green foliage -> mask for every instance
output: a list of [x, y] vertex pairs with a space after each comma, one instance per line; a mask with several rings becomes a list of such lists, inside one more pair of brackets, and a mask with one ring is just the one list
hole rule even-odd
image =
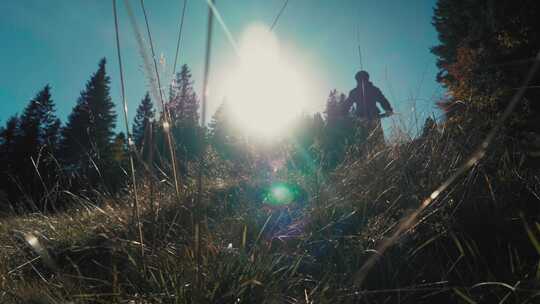
[[[148, 188], [141, 188], [140, 193], [145, 249], [144, 265], [139, 253], [130, 210], [124, 205], [107, 204], [103, 207], [46, 217], [34, 215], [3, 221], [0, 230], [0, 239], [10, 252], [0, 257], [0, 283], [9, 293], [0, 296], [0, 301], [15, 302], [10, 296], [63, 299], [78, 303], [152, 299], [156, 301], [205, 302], [278, 303], [285, 299], [318, 303], [356, 303], [365, 299], [371, 303], [406, 302], [456, 303], [466, 298], [476, 302], [499, 302], [506, 297], [516, 303], [525, 303], [537, 286], [534, 277], [538, 260], [533, 240], [539, 239], [533, 223], [538, 223], [537, 172], [519, 165], [512, 156], [516, 152], [500, 145], [467, 176], [460, 180], [444, 195], [420, 215], [421, 221], [405, 234], [379, 258], [362, 286], [353, 285], [357, 272], [391, 234], [397, 223], [418, 207], [422, 199], [453, 172], [470, 149], [455, 142], [460, 138], [439, 130], [433, 122], [427, 122], [422, 137], [400, 145], [383, 149], [370, 158], [349, 157], [321, 187], [320, 193], [309, 193], [310, 199], [303, 205], [304, 188], [288, 183], [277, 183], [284, 191], [274, 191], [274, 197], [267, 196], [274, 188], [262, 181], [255, 183], [255, 171], [243, 181], [236, 180], [223, 168], [206, 175], [204, 196], [208, 201], [200, 246], [201, 260], [197, 261], [189, 210], [175, 203], [169, 187], [158, 187], [160, 200], [151, 201]], [[41, 231], [36, 237], [58, 266], [52, 268], [38, 259], [30, 266], [23, 263], [37, 256], [30, 245], [21, 244], [9, 233], [13, 231]], [[185, 199], [188, 203], [196, 193], [196, 187], [188, 186]], [[482, 128], [468, 130], [471, 139], [483, 134]], [[277, 205], [264, 204], [265, 195]], [[496, 139], [496, 143], [505, 142], [502, 132]], [[40, 286], [32, 292], [26, 286]], [[512, 291], [504, 285], [517, 286]]]
[[155, 115], [155, 110], [154, 110], [152, 101], [151, 101], [149, 93], [147, 92], [138, 107], [136, 113], [133, 124], [133, 139], [135, 144], [137, 148], [141, 149], [146, 135], [150, 130], [150, 125], [154, 119]]
[[3, 159], [0, 175], [0, 182], [10, 198], [14, 201], [23, 195], [27, 198], [12, 206], [18, 210], [45, 210], [47, 204], [54, 204], [57, 198], [46, 195], [48, 190], [58, 184], [60, 172], [54, 156], [58, 148], [60, 121], [55, 114], [55, 106], [50, 94], [50, 86], [46, 85], [28, 104], [20, 118], [10, 118], [1, 134], [2, 139], [0, 151]]
[[168, 137], [166, 132], [170, 132], [173, 146], [174, 144], [175, 155], [178, 166], [181, 175], [186, 176], [189, 174], [190, 163], [197, 159], [202, 148], [204, 139], [206, 138], [205, 130], [199, 126], [199, 113], [198, 115], [199, 101], [193, 87], [192, 75], [187, 65], [183, 65], [180, 71], [176, 76], [170, 88], [169, 97], [166, 107], [170, 117], [168, 131], [164, 129], [165, 117], [162, 112], [161, 122], [156, 131], [155, 135], [157, 156], [159, 163], [164, 164], [170, 156]]
[[39, 149], [44, 146], [48, 146], [50, 149], [55, 148], [58, 141], [60, 122], [55, 113], [55, 105], [51, 98], [50, 90], [50, 86], [47, 85], [39, 92], [33, 100], [32, 99], [20, 117], [19, 130], [16, 147], [17, 153], [24, 158], [37, 154]]
[[66, 166], [71, 170], [75, 171], [79, 175], [88, 178], [89, 183], [94, 185], [99, 181], [103, 181], [104, 176], [100, 170], [105, 170], [112, 160], [111, 149], [116, 119], [116, 114], [114, 110], [114, 105], [110, 96], [110, 80], [105, 71], [106, 60], [102, 59], [99, 64], [99, 68], [91, 77], [68, 118], [66, 125], [62, 130], [61, 157]]
[[[150, 167], [161, 166], [159, 180], [152, 176], [138, 185], [143, 244], [139, 243], [131, 208], [133, 192], [115, 201], [88, 199], [85, 192], [71, 193], [74, 208], [51, 216], [36, 214], [0, 220], [0, 294], [0, 302], [16, 302], [47, 299], [53, 302], [70, 302], [259, 303], [484, 303], [532, 303], [538, 296], [538, 245], [540, 221], [538, 170], [529, 163], [508, 126], [499, 130], [486, 156], [428, 205], [422, 203], [465, 162], [497, 118], [504, 97], [517, 82], [520, 69], [508, 74], [496, 64], [526, 56], [537, 39], [530, 34], [535, 9], [504, 1], [439, 0], [434, 21], [442, 43], [432, 51], [439, 57], [440, 79], [467, 108], [490, 111], [491, 115], [481, 116], [478, 111], [461, 111], [458, 116], [460, 124], [427, 120], [420, 137], [396, 145], [376, 147], [374, 153], [356, 154], [355, 146], [365, 144], [361, 129], [344, 109], [345, 96], [334, 90], [329, 96], [324, 121], [321, 115], [300, 117], [290, 137], [277, 145], [285, 151], [274, 152], [250, 143], [240, 136], [224, 103], [214, 116], [208, 132], [198, 126], [197, 100], [187, 65], [176, 77], [167, 106], [172, 116], [170, 128], [182, 173], [189, 177], [188, 168], [203, 156], [202, 189], [185, 177], [180, 203], [167, 183], [168, 150], [163, 118], [147, 132], [153, 107], [148, 96], [143, 99], [133, 127], [138, 146], [147, 140], [156, 152]], [[109, 95], [108, 81], [103, 60], [76, 104], [63, 133], [64, 162], [79, 174], [97, 173], [106, 185], [122, 185], [128, 153], [124, 134], [113, 135], [115, 117]], [[0, 132], [0, 157], [15, 157], [17, 140], [50, 144], [59, 125], [54, 118], [41, 120], [36, 105], [29, 106], [20, 118], [12, 117]], [[396, 238], [391, 238], [403, 223], [412, 223]], [[210, 146], [205, 155], [200, 155], [207, 138]], [[377, 257], [369, 270], [362, 267]]]
[[349, 144], [351, 144], [355, 134], [355, 128], [353, 127], [352, 120], [345, 108], [346, 96], [333, 89], [328, 98], [325, 112], [326, 118], [326, 123], [321, 142], [321, 148], [323, 152], [323, 167], [328, 171], [333, 169], [343, 161], [345, 153]]
[[[467, 109], [479, 112], [500, 112], [506, 105], [507, 101], [515, 92], [515, 88], [520, 86], [540, 48], [540, 39], [537, 34], [540, 29], [538, 18], [540, 7], [537, 1], [531, 0], [520, 1], [460, 0], [439, 0], [436, 5], [433, 23], [439, 34], [440, 44], [431, 49], [438, 58], [438, 66], [440, 70], [438, 80], [449, 89], [453, 100], [461, 100], [458, 104], [454, 102], [442, 103], [442, 107], [451, 115], [455, 112], [460, 113]], [[524, 98], [535, 105], [539, 97], [538, 90], [528, 90]], [[540, 77], [535, 77], [530, 85], [538, 85]]]
[[322, 151], [321, 151], [325, 133], [325, 124], [320, 114], [318, 113], [313, 116], [303, 115], [298, 118], [296, 123], [293, 128], [290, 141], [291, 141], [290, 152], [287, 165], [290, 172], [298, 172], [305, 176], [313, 176], [317, 175], [321, 165]]
[[241, 151], [240, 151], [242, 144], [241, 135], [238, 129], [234, 125], [230, 110], [226, 102], [223, 102], [218, 108], [213, 116], [209, 126], [209, 141], [219, 155], [224, 159], [237, 161], [241, 159]]
[[192, 125], [196, 125], [199, 119], [199, 115], [198, 111], [199, 107], [199, 101], [194, 90], [191, 71], [185, 63], [176, 75], [176, 77], [171, 86], [170, 93], [170, 99], [167, 105], [172, 120], [174, 125], [178, 121]]
[[12, 168], [13, 162], [7, 161], [14, 156], [14, 152], [15, 142], [17, 134], [19, 122], [19, 118], [16, 114], [7, 120], [5, 127], [0, 128], [0, 157], [2, 158], [0, 164], [3, 173], [7, 171]]

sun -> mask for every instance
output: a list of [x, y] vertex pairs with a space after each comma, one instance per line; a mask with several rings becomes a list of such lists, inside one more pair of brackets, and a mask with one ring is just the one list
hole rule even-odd
[[234, 116], [235, 121], [240, 128], [251, 134], [272, 137], [284, 134], [294, 119], [307, 107], [307, 78], [302, 76], [299, 64], [295, 63], [294, 58], [290, 59], [281, 47], [277, 37], [267, 28], [262, 25], [251, 25], [242, 35], [238, 49], [238, 57], [234, 68], [227, 76], [226, 82], [225, 97]]

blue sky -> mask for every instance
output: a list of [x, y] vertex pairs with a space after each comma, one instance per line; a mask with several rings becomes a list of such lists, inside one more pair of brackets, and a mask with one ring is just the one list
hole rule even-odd
[[[355, 84], [353, 76], [359, 68], [357, 45], [359, 40], [362, 48], [364, 68], [368, 70], [374, 83], [379, 86], [403, 118], [408, 118], [414, 107], [420, 118], [435, 112], [434, 103], [445, 92], [435, 81], [436, 69], [434, 56], [428, 50], [437, 43], [437, 36], [431, 21], [435, 0], [396, 1], [392, 0], [291, 0], [274, 30], [277, 37], [307, 69], [310, 79], [317, 79], [313, 83], [314, 96], [307, 111], [321, 111], [329, 91], [334, 88], [347, 93]], [[114, 37], [114, 24], [111, 1], [61, 0], [48, 1], [36, 0], [2, 1], [0, 7], [3, 16], [0, 20], [0, 68], [0, 122], [15, 113], [20, 113], [29, 100], [47, 83], [51, 85], [59, 116], [65, 121], [90, 75], [96, 70], [99, 59], [105, 56], [108, 60], [108, 72], [112, 80], [112, 97], [117, 106], [121, 100]], [[145, 0], [157, 54], [165, 59], [165, 64], [161, 66], [164, 83], [168, 82], [172, 68], [178, 26], [183, 0]], [[188, 0], [183, 42], [179, 61], [191, 66], [196, 88], [200, 92], [202, 77], [207, 16], [206, 0]], [[217, 6], [234, 37], [238, 38], [245, 29], [255, 23], [270, 25], [283, 4], [284, 0], [217, 0]], [[148, 88], [141, 56], [122, 0], [118, 2], [130, 121], [137, 105]], [[219, 24], [215, 23], [210, 90], [220, 86], [234, 60], [234, 53]], [[209, 112], [213, 111], [224, 97], [209, 94]], [[132, 4], [140, 25], [144, 23], [139, 2], [132, 0]]]

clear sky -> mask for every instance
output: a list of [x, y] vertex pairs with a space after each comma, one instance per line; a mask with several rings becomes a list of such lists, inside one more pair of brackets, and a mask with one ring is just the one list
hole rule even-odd
[[[307, 78], [312, 92], [307, 111], [322, 111], [327, 96], [332, 87], [346, 93], [355, 86], [354, 75], [359, 68], [358, 41], [360, 42], [364, 68], [368, 70], [375, 85], [379, 86], [403, 118], [408, 118], [415, 106], [420, 119], [435, 112], [434, 103], [444, 92], [435, 81], [436, 71], [435, 58], [428, 50], [437, 43], [437, 36], [431, 22], [435, 0], [396, 1], [390, 0], [290, 0], [274, 31], [278, 40], [298, 62]], [[0, 122], [15, 113], [20, 113], [29, 100], [46, 84], [50, 84], [60, 117], [64, 122], [90, 75], [97, 69], [98, 60], [103, 57], [108, 58], [108, 72], [112, 81], [112, 97], [120, 114], [120, 93], [118, 65], [116, 57], [114, 26], [111, 1], [107, 0], [23, 0], [19, 1], [0, 1], [0, 68]], [[165, 85], [170, 79], [183, 0], [145, 0], [157, 55], [165, 59], [161, 69]], [[188, 0], [183, 39], [179, 61], [191, 67], [197, 91], [201, 88], [206, 34], [207, 8], [206, 0]], [[216, 0], [217, 7], [235, 39], [240, 39], [241, 34], [254, 23], [270, 25], [282, 6], [285, 0]], [[140, 100], [148, 89], [148, 83], [132, 29], [123, 2], [118, 0], [121, 36], [130, 121]], [[210, 114], [222, 100], [220, 89], [234, 63], [234, 52], [219, 24], [215, 23], [210, 85], [209, 110]], [[144, 22], [139, 1], [130, 0], [141, 29]]]

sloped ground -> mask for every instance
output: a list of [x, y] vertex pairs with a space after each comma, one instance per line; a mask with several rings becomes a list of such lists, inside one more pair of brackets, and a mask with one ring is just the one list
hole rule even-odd
[[[0, 221], [0, 302], [11, 303], [377, 303], [537, 303], [540, 299], [539, 271], [540, 235], [539, 202], [540, 186], [539, 173], [520, 150], [520, 146], [501, 132], [482, 161], [471, 169], [419, 215], [406, 232], [384, 252], [379, 250], [401, 223], [416, 211], [423, 199], [463, 163], [485, 132], [480, 128], [464, 132], [454, 129], [433, 129], [414, 141], [380, 150], [367, 157], [350, 154], [346, 161], [318, 187], [308, 187], [307, 201], [298, 200], [289, 206], [269, 207], [263, 203], [265, 184], [245, 181], [222, 183], [209, 180], [205, 201], [210, 202], [203, 208], [193, 209], [194, 193], [187, 193], [180, 208], [169, 189], [151, 189], [146, 184], [141, 190], [144, 243], [144, 259], [141, 255], [136, 226], [131, 220], [131, 208], [106, 202], [98, 208], [82, 201], [78, 210], [55, 216], [31, 215]], [[199, 247], [193, 238], [196, 219], [201, 218]], [[361, 268], [374, 257], [376, 261], [370, 269]], [[207, 211], [193, 214], [189, 210]]]

